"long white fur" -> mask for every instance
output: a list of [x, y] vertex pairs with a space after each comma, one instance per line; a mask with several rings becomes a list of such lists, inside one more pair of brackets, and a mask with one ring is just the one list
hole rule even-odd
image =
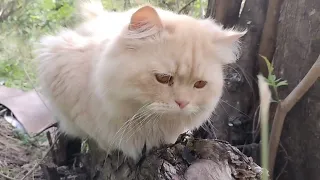
[[[221, 96], [223, 87], [223, 76], [222, 69], [224, 64], [235, 62], [239, 54], [238, 39], [246, 33], [229, 30], [224, 30], [218, 25], [210, 20], [198, 20], [191, 17], [156, 8], [164, 27], [162, 30], [156, 28], [150, 31], [136, 33], [128, 30], [131, 16], [140, 7], [124, 12], [111, 12], [101, 11], [101, 7], [95, 5], [89, 6], [87, 13], [82, 5], [83, 14], [87, 14], [87, 19], [75, 29], [62, 30], [59, 34], [42, 38], [36, 52], [39, 63], [39, 81], [44, 93], [50, 100], [55, 112], [59, 117], [61, 128], [67, 134], [78, 137], [89, 137], [97, 141], [101, 148], [108, 150], [120, 149], [124, 154], [138, 160], [145, 142], [148, 150], [163, 143], [174, 143], [180, 133], [200, 127], [210, 117]], [[174, 75], [174, 86], [163, 85], [155, 80], [154, 74], [159, 72]], [[192, 86], [198, 80], [203, 80], [208, 82], [204, 88], [198, 90]], [[181, 110], [175, 102], [176, 99], [190, 101], [189, 105]], [[91, 12], [100, 12], [93, 16]]]

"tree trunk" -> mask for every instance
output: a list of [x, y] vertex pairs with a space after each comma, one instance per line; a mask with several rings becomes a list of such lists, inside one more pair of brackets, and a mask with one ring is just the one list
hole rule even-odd
[[106, 158], [105, 153], [99, 150], [94, 142], [90, 141], [90, 147], [94, 150], [90, 151], [90, 157], [87, 161], [90, 165], [90, 179], [101, 180], [172, 180], [211, 180], [254, 179], [261, 179], [262, 169], [249, 158], [242, 154], [238, 149], [233, 147], [229, 144], [218, 140], [214, 141], [199, 139], [195, 139], [191, 136], [187, 134], [182, 134], [176, 143], [172, 145], [166, 145], [163, 147], [152, 151], [140, 162], [136, 164], [129, 159], [124, 158], [121, 153], [115, 152]]
[[[278, 30], [276, 49], [274, 56], [275, 73], [278, 78], [282, 78], [288, 80], [289, 85], [278, 90], [281, 99], [288, 95], [306, 74], [318, 57], [320, 52], [320, 0], [284, 0], [281, 9]], [[306, 94], [293, 108], [287, 115], [283, 128], [281, 139], [282, 146], [279, 146], [279, 150], [276, 163], [276, 167], [274, 171], [275, 177], [279, 176], [281, 180], [286, 180], [319, 179], [320, 149], [319, 143], [320, 131], [319, 123], [320, 117], [320, 81], [317, 81]]]

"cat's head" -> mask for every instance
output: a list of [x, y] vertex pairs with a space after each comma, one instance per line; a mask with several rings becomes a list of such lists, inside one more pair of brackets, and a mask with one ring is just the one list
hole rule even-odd
[[176, 113], [189, 115], [204, 111], [212, 111], [217, 104], [222, 94], [223, 88], [223, 65], [235, 62], [239, 54], [239, 39], [246, 33], [230, 29], [224, 29], [213, 21], [208, 19], [196, 19], [185, 15], [181, 15], [148, 6], [143, 6], [129, 16], [127, 24], [120, 34], [109, 42], [99, 65], [103, 71], [98, 76], [102, 78], [100, 82], [108, 99], [112, 99], [119, 100], [130, 103], [150, 104], [149, 109], [159, 113]]

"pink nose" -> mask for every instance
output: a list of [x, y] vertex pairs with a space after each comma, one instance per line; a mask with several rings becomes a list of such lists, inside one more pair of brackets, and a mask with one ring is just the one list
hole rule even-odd
[[181, 101], [175, 100], [176, 104], [182, 109], [188, 105], [190, 103], [187, 101]]

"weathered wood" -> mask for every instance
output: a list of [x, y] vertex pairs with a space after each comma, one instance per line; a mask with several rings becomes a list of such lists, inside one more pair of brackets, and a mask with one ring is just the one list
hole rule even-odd
[[91, 154], [91, 161], [90, 165], [91, 169], [91, 178], [98, 180], [144, 180], [148, 179], [159, 180], [213, 180], [250, 179], [261, 179], [262, 169], [249, 158], [244, 155], [236, 148], [225, 142], [214, 140], [195, 139], [191, 136], [184, 134], [179, 139], [176, 144], [170, 145], [166, 145], [161, 148], [151, 151], [139, 165], [135, 164], [131, 159], [124, 158], [121, 153], [115, 152], [110, 156], [106, 157], [104, 152], [97, 149], [96, 145], [92, 141], [89, 148], [94, 150]]
[[[277, 77], [288, 80], [289, 85], [285, 87], [281, 87], [278, 91], [281, 99], [287, 96], [293, 90], [306, 74], [316, 60], [320, 52], [320, 2], [317, 0], [284, 0], [281, 9], [279, 21], [276, 49], [273, 60]], [[279, 147], [278, 155], [276, 161], [276, 167], [274, 171], [274, 177], [278, 177], [283, 180], [319, 179], [320, 149], [319, 143], [320, 131], [319, 125], [320, 113], [320, 81], [317, 81], [298, 103], [294, 107], [288, 114], [284, 123], [282, 135], [280, 140], [283, 148]]]

